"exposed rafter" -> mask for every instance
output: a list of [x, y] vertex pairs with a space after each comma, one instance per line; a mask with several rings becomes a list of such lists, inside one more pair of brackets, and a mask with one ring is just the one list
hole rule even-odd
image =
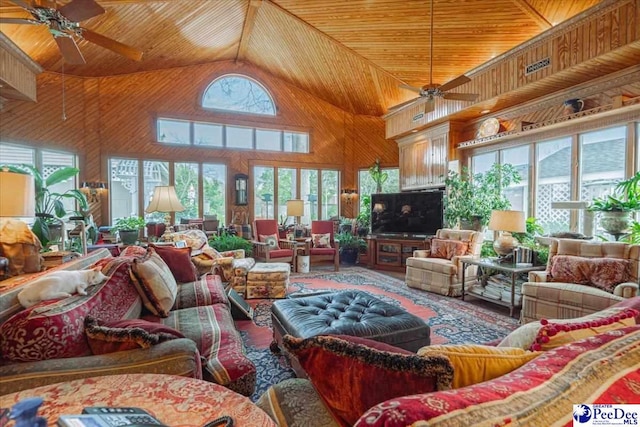
[[249, 0], [248, 8], [244, 24], [236, 57], [236, 62], [244, 62], [248, 46], [251, 36], [252, 30], [254, 26], [258, 10], [262, 5], [262, 0]]
[[513, 3], [519, 8], [538, 25], [541, 29], [546, 30], [552, 27], [553, 25], [533, 7], [525, 0], [512, 0]]

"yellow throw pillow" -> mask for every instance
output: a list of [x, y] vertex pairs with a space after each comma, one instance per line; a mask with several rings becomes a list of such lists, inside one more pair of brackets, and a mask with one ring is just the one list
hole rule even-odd
[[449, 358], [454, 368], [452, 387], [454, 389], [490, 380], [506, 374], [518, 368], [538, 356], [542, 352], [532, 352], [518, 348], [485, 346], [481, 345], [434, 345], [422, 347], [417, 353], [421, 356], [430, 356], [436, 354], [444, 355]]

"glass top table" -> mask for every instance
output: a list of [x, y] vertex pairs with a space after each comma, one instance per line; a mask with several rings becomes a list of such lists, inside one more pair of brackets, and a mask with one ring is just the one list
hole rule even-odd
[[[462, 268], [462, 300], [464, 301], [465, 295], [470, 295], [474, 297], [505, 306], [509, 307], [510, 311], [510, 316], [513, 316], [515, 308], [520, 306], [515, 304], [515, 292], [517, 276], [522, 273], [527, 273], [531, 271], [540, 271], [545, 270], [546, 265], [535, 265], [522, 263], [504, 262], [500, 261], [496, 258], [461, 258]], [[506, 302], [499, 299], [490, 298], [478, 293], [465, 291], [466, 270], [471, 264], [479, 267], [496, 270], [511, 276], [510, 301]]]

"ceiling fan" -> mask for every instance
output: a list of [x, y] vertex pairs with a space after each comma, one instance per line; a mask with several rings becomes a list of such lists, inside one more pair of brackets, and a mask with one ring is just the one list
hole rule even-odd
[[449, 91], [472, 80], [467, 77], [462, 75], [446, 83], [441, 85], [433, 83], [433, 20], [434, 16], [433, 11], [433, 0], [430, 1], [430, 57], [429, 84], [419, 88], [404, 84], [399, 85], [399, 87], [418, 93], [418, 97], [395, 106], [391, 107], [384, 117], [389, 117], [403, 110], [412, 106], [424, 105], [424, 112], [425, 114], [434, 110], [435, 106], [435, 99], [439, 97], [447, 100], [474, 101], [478, 98], [479, 94], [463, 93], [450, 93]]
[[21, 18], [6, 18], [0, 17], [0, 24], [17, 24], [46, 25], [56, 42], [65, 62], [72, 64], [85, 64], [86, 62], [76, 43], [76, 38], [86, 40], [130, 59], [138, 61], [142, 59], [142, 51], [102, 35], [81, 27], [79, 22], [105, 13], [105, 9], [93, 0], [72, 0], [58, 8], [55, 0], [9, 0], [32, 14], [33, 19]]

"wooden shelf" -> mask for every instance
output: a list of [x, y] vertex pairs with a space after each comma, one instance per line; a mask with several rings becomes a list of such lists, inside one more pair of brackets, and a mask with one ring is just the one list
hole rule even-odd
[[418, 250], [422, 250], [426, 248], [426, 242], [425, 238], [414, 238], [398, 236], [399, 237], [389, 236], [368, 236], [368, 267], [374, 269], [401, 271], [405, 271], [407, 258], [413, 256], [413, 251]]

